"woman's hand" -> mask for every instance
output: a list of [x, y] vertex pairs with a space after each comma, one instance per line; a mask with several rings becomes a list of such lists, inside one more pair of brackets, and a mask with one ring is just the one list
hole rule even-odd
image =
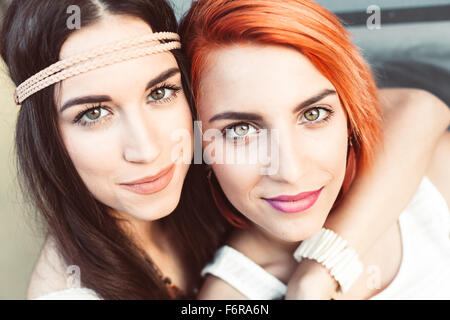
[[308, 259], [303, 259], [299, 264], [289, 281], [285, 298], [287, 300], [328, 300], [333, 299], [337, 296], [338, 285], [337, 281], [333, 278], [326, 268], [316, 261]]

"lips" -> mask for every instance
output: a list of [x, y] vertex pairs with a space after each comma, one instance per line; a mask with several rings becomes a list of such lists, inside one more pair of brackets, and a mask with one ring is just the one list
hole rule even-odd
[[175, 165], [176, 164], [172, 164], [155, 175], [146, 177], [130, 182], [120, 184], [121, 187], [129, 191], [139, 194], [146, 195], [156, 193], [166, 188], [172, 179], [174, 173]]
[[319, 197], [323, 187], [315, 191], [305, 192], [291, 196], [283, 195], [273, 198], [262, 198], [267, 202], [275, 209], [284, 213], [298, 213], [306, 210], [313, 206]]

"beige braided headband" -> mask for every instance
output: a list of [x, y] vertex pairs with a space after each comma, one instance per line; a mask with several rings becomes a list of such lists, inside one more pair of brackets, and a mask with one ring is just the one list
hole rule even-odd
[[[169, 32], [158, 32], [136, 38], [118, 42], [113, 44], [106, 45], [78, 55], [57, 62], [48, 67], [29, 78], [18, 86], [14, 93], [14, 97], [15, 103], [19, 105], [30, 96], [43, 89], [61, 81], [89, 71], [124, 61], [142, 57], [144, 56], [163, 52], [181, 48], [180, 38], [178, 34]], [[165, 40], [170, 42], [162, 43], [158, 41]]]

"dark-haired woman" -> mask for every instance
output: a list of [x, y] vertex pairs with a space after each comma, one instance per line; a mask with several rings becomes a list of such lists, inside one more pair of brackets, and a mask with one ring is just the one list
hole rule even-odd
[[[140, 1], [88, 0], [66, 1], [18, 0], [13, 2], [5, 15], [1, 40], [2, 56], [17, 87], [15, 95], [16, 102], [21, 105], [17, 124], [16, 141], [18, 164], [24, 187], [48, 227], [48, 241], [38, 265], [43, 267], [34, 274], [29, 291], [29, 298], [36, 298], [54, 292], [59, 292], [52, 297], [120, 299], [163, 299], [191, 297], [199, 282], [201, 269], [216, 248], [221, 229], [219, 216], [202, 214], [214, 210], [205, 193], [207, 184], [196, 171], [200, 166], [189, 167], [192, 151], [192, 122], [188, 81], [184, 62], [180, 55], [176, 21], [171, 7], [163, 0]], [[48, 270], [60, 265], [62, 274], [73, 271], [72, 283], [60, 285]], [[81, 20], [81, 29], [76, 29], [76, 18]]]

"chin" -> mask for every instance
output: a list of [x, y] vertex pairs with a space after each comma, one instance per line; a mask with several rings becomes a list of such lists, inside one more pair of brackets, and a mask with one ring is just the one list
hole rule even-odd
[[316, 217], [312, 219], [302, 219], [296, 223], [291, 221], [292, 222], [286, 222], [286, 226], [278, 231], [275, 235], [282, 240], [288, 242], [298, 242], [302, 241], [311, 237], [319, 231], [323, 227], [324, 221]]
[[135, 210], [132, 215], [135, 218], [142, 221], [155, 221], [164, 218], [168, 216], [175, 210], [176, 206], [170, 206], [167, 204], [161, 207], [159, 206], [154, 206], [151, 210], [145, 209], [139, 210]]
[[179, 197], [173, 196], [169, 199], [166, 199], [162, 205], [160, 206], [155, 207], [156, 210], [152, 209], [153, 215], [147, 219], [152, 221], [164, 218], [172, 214], [177, 207], [179, 203]]
[[307, 230], [303, 231], [303, 230], [299, 232], [299, 230], [293, 230], [288, 232], [282, 233], [277, 234], [277, 237], [281, 240], [287, 242], [300, 242], [311, 237], [312, 236], [321, 229], [319, 228], [316, 230]]
[[134, 205], [121, 210], [121, 211], [134, 218], [143, 221], [155, 221], [166, 217], [170, 215], [176, 208], [179, 202], [179, 197], [172, 195], [169, 197], [165, 197], [152, 202], [138, 205]]

